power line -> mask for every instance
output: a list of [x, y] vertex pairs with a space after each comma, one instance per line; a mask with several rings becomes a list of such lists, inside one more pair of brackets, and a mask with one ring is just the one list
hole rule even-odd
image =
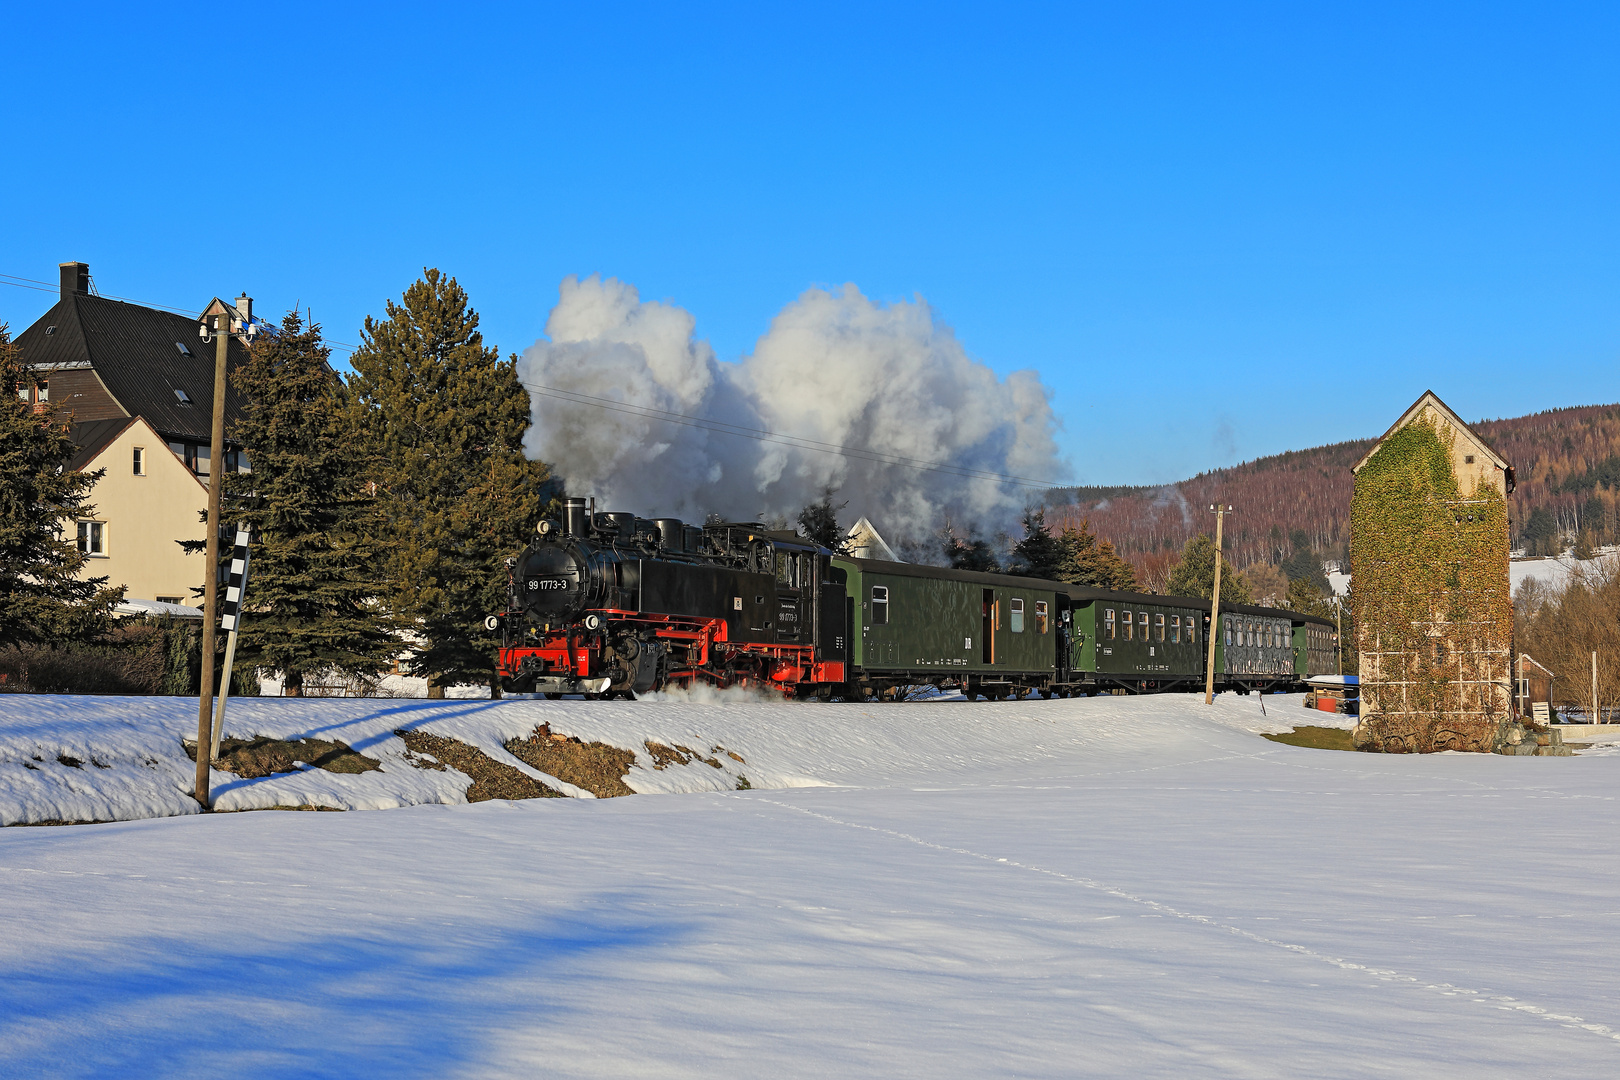
[[[1039, 489], [1057, 487], [1053, 482], [892, 454], [825, 442], [648, 407], [638, 406], [568, 390], [534, 383], [523, 383], [527, 389], [558, 400], [751, 440], [790, 446], [799, 449], [924, 471]], [[59, 287], [47, 281], [0, 273], [0, 283], [47, 292], [57, 292]], [[150, 304], [124, 297], [106, 296], [105, 298], [189, 315], [189, 309], [168, 305]], [[355, 352], [359, 346], [323, 337], [324, 344]]]
[[806, 450], [930, 472], [938, 472], [970, 479], [981, 479], [1028, 488], [1048, 489], [1057, 485], [1047, 481], [892, 454], [786, 435], [756, 428], [649, 407], [632, 405], [622, 402], [540, 384], [524, 382], [524, 387], [545, 397], [648, 419], [653, 419], [760, 442], [776, 443]]
[[[4, 273], [0, 273], [0, 284], [56, 294], [61, 286], [49, 282]], [[99, 298], [108, 299], [191, 317], [194, 309], [171, 305], [152, 303], [125, 297], [102, 294], [98, 294]], [[359, 346], [323, 337], [323, 343], [353, 353]]]

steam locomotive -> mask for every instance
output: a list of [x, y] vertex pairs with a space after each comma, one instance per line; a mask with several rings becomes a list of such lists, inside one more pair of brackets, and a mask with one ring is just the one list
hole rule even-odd
[[1307, 675], [1333, 671], [1337, 637], [1329, 620], [1281, 609], [1222, 604], [1219, 626], [1212, 626], [1207, 602], [1192, 598], [1112, 592], [1039, 579], [852, 558], [835, 553], [798, 535], [752, 523], [715, 523], [700, 528], [672, 518], [646, 519], [627, 513], [596, 513], [593, 500], [569, 498], [558, 521], [540, 521], [531, 544], [510, 561], [508, 609], [488, 622], [503, 633], [497, 668], [510, 691], [625, 698], [666, 687], [700, 683], [774, 688], [791, 697], [896, 698], [918, 684], [960, 688], [969, 698], [1203, 688], [1212, 653], [1216, 686], [1240, 691], [1299, 688]]
[[566, 499], [561, 522], [540, 521], [533, 542], [511, 563], [509, 610], [497, 622], [507, 627], [498, 664], [506, 685], [513, 691], [618, 696], [700, 681], [722, 686], [749, 684], [815, 692], [847, 682], [846, 596], [841, 572], [832, 566], [832, 553], [792, 533], [769, 530], [758, 524], [720, 524], [699, 528], [671, 518], [646, 519], [627, 513], [595, 513], [594, 500]]

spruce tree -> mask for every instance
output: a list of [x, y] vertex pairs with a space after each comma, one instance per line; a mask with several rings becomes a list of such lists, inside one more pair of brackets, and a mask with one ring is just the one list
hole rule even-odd
[[255, 533], [243, 626], [237, 645], [239, 662], [281, 672], [286, 695], [300, 696], [307, 678], [330, 670], [364, 679], [385, 669], [400, 646], [388, 623], [379, 568], [384, 554], [386, 519], [373, 489], [374, 461], [352, 427], [345, 388], [329, 366], [318, 323], [306, 326], [296, 311], [285, 316], [279, 332], [259, 338], [236, 379], [247, 403], [235, 433], [246, 449], [251, 472], [222, 474], [223, 521], [247, 523]]
[[1045, 522], [1044, 507], [1026, 510], [1022, 522], [1026, 535], [1014, 548], [1014, 555], [1018, 561], [1014, 573], [1050, 580], [1058, 580], [1065, 552], [1062, 543], [1052, 536], [1050, 528]]
[[1062, 549], [1062, 556], [1057, 579], [1067, 583], [1117, 591], [1134, 591], [1137, 587], [1135, 571], [1131, 564], [1118, 555], [1112, 543], [1108, 541], [1100, 541], [1090, 528], [1088, 520], [1083, 520], [1078, 528], [1065, 526], [1058, 541]]
[[953, 569], [995, 573], [1001, 572], [1001, 567], [990, 544], [982, 539], [965, 539], [956, 535], [954, 527], [948, 519], [939, 534], [940, 549], [949, 566]]
[[33, 386], [34, 375], [21, 358], [5, 324], [0, 324], [0, 643], [11, 645], [87, 639], [105, 631], [112, 607], [123, 598], [124, 587], [107, 587], [107, 577], [80, 579], [88, 558], [78, 550], [75, 519], [94, 511], [87, 501], [91, 487], [104, 473], [67, 472], [64, 466], [74, 451], [67, 424], [34, 411], [31, 404], [19, 398], [19, 388]]
[[1319, 589], [1314, 582], [1307, 578], [1302, 577], [1296, 579], [1289, 584], [1283, 606], [1292, 611], [1329, 618], [1333, 618], [1333, 607], [1327, 598], [1329, 591], [1325, 588]]
[[506, 559], [523, 548], [553, 493], [548, 467], [525, 457], [521, 442], [530, 418], [530, 398], [516, 375], [516, 356], [501, 361], [498, 349], [485, 345], [467, 295], [456, 281], [431, 268], [404, 292], [401, 304], [387, 302], [387, 320], [366, 319], [361, 346], [350, 358], [356, 373], [349, 383], [357, 426], [363, 429], [379, 457], [377, 477], [390, 522], [392, 553], [387, 566], [393, 603], [412, 644], [405, 670], [428, 677], [430, 696], [441, 697], [447, 683], [483, 681], [499, 696], [495, 659], [501, 638], [483, 627], [486, 616], [506, 608]]
[[[1181, 560], [1171, 571], [1166, 584], [1166, 594], [1210, 599], [1213, 591], [1215, 552], [1213, 540], [1206, 534], [1199, 534], [1188, 541], [1184, 547]], [[1237, 604], [1250, 604], [1252, 600], [1247, 582], [1222, 554], [1221, 601]]]
[[804, 537], [838, 554], [847, 554], [848, 543], [837, 518], [838, 512], [849, 506], [847, 501], [835, 505], [832, 501], [837, 489], [829, 485], [822, 488], [820, 500], [803, 507], [797, 520]]

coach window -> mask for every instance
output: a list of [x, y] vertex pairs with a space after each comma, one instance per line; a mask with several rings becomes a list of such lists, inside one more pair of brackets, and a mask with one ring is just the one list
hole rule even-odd
[[1156, 639], [1160, 642], [1166, 641], [1166, 616], [1160, 612], [1155, 615], [1155, 621]]
[[1125, 641], [1134, 640], [1134, 629], [1132, 612], [1128, 610], [1124, 610], [1121, 614], [1122, 620], [1122, 635]]
[[1011, 598], [1010, 603], [1010, 631], [1016, 633], [1021, 633], [1024, 629], [1025, 600], [1021, 598]]
[[1145, 612], [1138, 612], [1139, 633], [1142, 640], [1146, 641], [1150, 640], [1150, 627], [1148, 614]]
[[1188, 616], [1186, 620], [1186, 642], [1196, 644], [1197, 640], [1197, 621], [1195, 616]]
[[1105, 609], [1104, 614], [1104, 635], [1106, 640], [1114, 640], [1116, 636], [1116, 614], [1114, 609]]
[[1181, 618], [1179, 615], [1171, 616], [1170, 627], [1170, 641], [1178, 644], [1181, 640]]
[[1222, 620], [1222, 624], [1224, 633], [1224, 645], [1228, 648], [1232, 647], [1233, 641], [1233, 630], [1232, 621], [1229, 617]]
[[1049, 632], [1049, 607], [1047, 601], [1035, 601], [1035, 614], [1038, 634], [1044, 635]]
[[889, 590], [887, 586], [873, 585], [871, 591], [872, 623], [876, 625], [886, 625], [889, 621]]

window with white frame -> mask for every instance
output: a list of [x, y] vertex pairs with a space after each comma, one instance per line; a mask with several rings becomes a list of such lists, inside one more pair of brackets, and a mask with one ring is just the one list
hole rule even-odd
[[871, 587], [871, 609], [873, 625], [886, 625], [889, 621], [889, 590], [887, 586], [875, 585]]
[[78, 546], [80, 553], [89, 556], [103, 556], [107, 555], [106, 544], [106, 528], [105, 523], [93, 521], [79, 521], [77, 526], [78, 538]]

